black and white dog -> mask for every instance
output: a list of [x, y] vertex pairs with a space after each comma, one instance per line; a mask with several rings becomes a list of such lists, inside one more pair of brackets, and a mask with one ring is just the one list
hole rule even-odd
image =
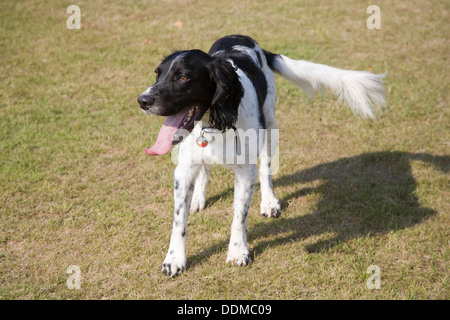
[[[249, 263], [250, 257], [247, 245], [247, 216], [257, 172], [257, 164], [249, 161], [234, 163], [220, 159], [224, 152], [217, 152], [224, 147], [212, 136], [224, 136], [231, 132], [262, 129], [273, 130], [277, 128], [275, 117], [276, 93], [274, 72], [289, 80], [310, 95], [317, 91], [330, 89], [357, 114], [363, 117], [374, 117], [375, 107], [385, 105], [383, 75], [360, 71], [348, 71], [305, 61], [291, 59], [283, 55], [271, 53], [260, 48], [254, 40], [246, 36], [234, 35], [218, 39], [207, 53], [199, 50], [177, 51], [165, 58], [156, 69], [156, 82], [139, 96], [138, 101], [141, 109], [146, 113], [167, 117], [159, 133], [155, 145], [145, 151], [150, 155], [160, 155], [168, 153], [174, 145], [178, 144], [178, 163], [174, 175], [174, 223], [168, 252], [162, 266], [162, 271], [173, 277], [186, 269], [187, 220], [189, 212], [201, 211], [205, 206], [205, 192], [211, 163], [225, 163], [235, 171], [234, 199], [234, 213], [226, 262], [243, 266]], [[240, 152], [247, 154], [255, 151], [259, 157], [259, 176], [262, 200], [260, 206], [261, 214], [267, 217], [279, 217], [280, 205], [273, 192], [271, 173], [271, 155], [268, 148], [260, 148], [246, 139], [240, 147]], [[264, 145], [269, 141], [267, 132], [257, 136], [257, 143]], [[276, 139], [270, 139], [272, 151]]]

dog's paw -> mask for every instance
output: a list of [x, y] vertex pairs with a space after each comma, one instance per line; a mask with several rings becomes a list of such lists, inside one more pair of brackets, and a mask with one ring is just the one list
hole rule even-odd
[[205, 197], [199, 196], [194, 194], [194, 195], [191, 202], [190, 213], [194, 213], [202, 211], [205, 207], [206, 202]]
[[178, 259], [174, 256], [170, 254], [166, 258], [162, 265], [161, 270], [163, 273], [169, 276], [174, 277], [181, 274], [182, 273], [186, 270], [186, 263], [185, 259]]
[[250, 255], [248, 251], [246, 251], [239, 253], [235, 253], [230, 251], [227, 256], [226, 263], [229, 263], [233, 265], [244, 266], [248, 265], [251, 261], [251, 259]]
[[261, 209], [260, 214], [265, 217], [268, 218], [272, 217], [273, 218], [278, 218], [281, 214], [281, 207], [278, 200], [276, 199], [275, 199], [273, 200], [265, 203], [261, 202]]

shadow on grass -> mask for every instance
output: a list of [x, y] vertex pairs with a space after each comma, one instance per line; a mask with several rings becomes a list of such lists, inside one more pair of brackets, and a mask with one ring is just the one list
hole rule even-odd
[[[301, 189], [286, 195], [280, 199], [283, 211], [288, 207], [291, 200], [310, 194], [316, 194], [318, 198], [315, 210], [309, 213], [299, 212], [299, 216], [262, 221], [248, 230], [248, 243], [254, 243], [252, 256], [257, 256], [267, 247], [273, 247], [327, 233], [335, 234], [333, 237], [312, 244], [307, 247], [308, 252], [317, 252], [330, 249], [337, 244], [352, 239], [369, 235], [383, 234], [413, 226], [426, 220], [437, 213], [435, 210], [421, 206], [416, 196], [416, 182], [412, 174], [410, 161], [415, 160], [426, 162], [447, 173], [450, 167], [450, 156], [438, 156], [422, 153], [392, 152], [378, 152], [363, 154], [319, 165], [274, 179], [274, 186], [286, 186], [318, 180], [322, 182], [318, 187]], [[221, 242], [187, 259], [190, 267], [219, 251], [226, 249], [227, 243]], [[230, 189], [208, 200], [208, 206], [223, 197], [232, 196], [232, 190]]]

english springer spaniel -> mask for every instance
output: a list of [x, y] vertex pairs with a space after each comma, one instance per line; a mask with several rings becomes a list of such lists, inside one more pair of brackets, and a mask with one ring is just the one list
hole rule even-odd
[[[148, 155], [165, 155], [175, 145], [178, 152], [178, 162], [174, 174], [174, 223], [168, 252], [162, 266], [162, 271], [172, 277], [186, 270], [186, 253], [187, 223], [189, 212], [201, 211], [205, 206], [205, 196], [210, 164], [217, 163], [231, 167], [235, 172], [234, 195], [234, 214], [226, 262], [243, 267], [251, 261], [247, 243], [247, 216], [257, 172], [257, 161], [250, 159], [255, 153], [259, 160], [259, 176], [262, 199], [260, 206], [260, 213], [266, 217], [280, 217], [280, 204], [273, 192], [271, 164], [277, 144], [277, 136], [270, 133], [277, 130], [275, 116], [276, 94], [274, 72], [289, 80], [310, 95], [317, 91], [330, 89], [359, 116], [373, 118], [377, 106], [385, 105], [383, 81], [384, 75], [361, 71], [348, 71], [300, 60], [294, 60], [283, 55], [271, 53], [263, 49], [249, 36], [233, 35], [218, 39], [207, 53], [199, 50], [177, 51], [166, 57], [156, 69], [156, 82], [141, 94], [138, 99], [140, 107], [145, 113], [167, 117], [153, 147], [145, 150]], [[250, 140], [249, 131], [256, 132]]]

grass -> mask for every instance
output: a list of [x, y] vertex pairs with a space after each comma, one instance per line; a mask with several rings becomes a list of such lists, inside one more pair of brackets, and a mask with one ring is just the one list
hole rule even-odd
[[[379, 1], [382, 21], [381, 30], [366, 29], [368, 1], [347, 1], [345, 5], [330, 1], [191, 1], [140, 2], [77, 1], [81, 11], [81, 30], [66, 29], [68, 1], [17, 1], [4, 3], [0, 11], [0, 165], [0, 299], [449, 299], [449, 189], [450, 145], [448, 1], [408, 1]], [[232, 214], [233, 174], [220, 166], [213, 169], [207, 194], [207, 209], [189, 219], [188, 271], [173, 280], [159, 272], [168, 246], [173, 217], [172, 176], [174, 167], [169, 156], [150, 158], [142, 151], [153, 142], [164, 119], [144, 116], [137, 106], [136, 97], [154, 80], [153, 69], [170, 50], [197, 48], [207, 51], [215, 39], [234, 32], [254, 37], [266, 50], [337, 67], [389, 73], [386, 82], [388, 106], [375, 122], [358, 119], [328, 94], [308, 102], [299, 89], [278, 77], [278, 123], [280, 127], [280, 170], [274, 178], [275, 191], [283, 206], [282, 217], [274, 221], [258, 216], [260, 196], [257, 188], [250, 210], [248, 236], [253, 262], [243, 269], [225, 264]], [[81, 290], [68, 290], [65, 271], [71, 265], [80, 266], [82, 278]], [[382, 282], [379, 291], [366, 289], [367, 269], [371, 264], [380, 266]]]

